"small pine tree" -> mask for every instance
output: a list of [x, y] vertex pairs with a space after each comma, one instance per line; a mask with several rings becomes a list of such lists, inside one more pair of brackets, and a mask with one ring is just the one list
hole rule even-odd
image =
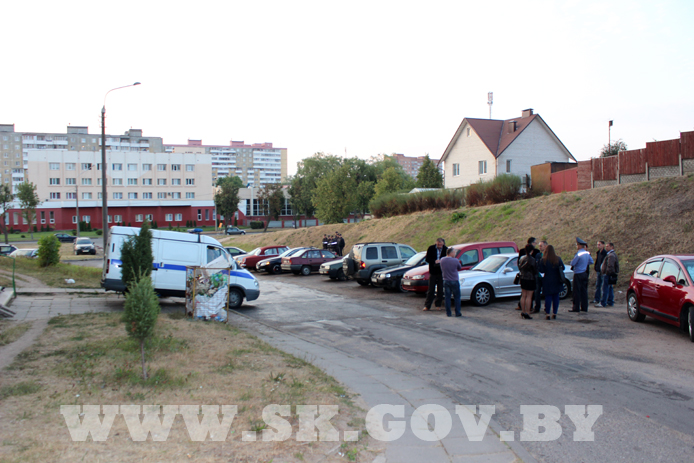
[[60, 260], [60, 241], [53, 235], [47, 235], [40, 238], [38, 242], [39, 249], [38, 254], [39, 267], [46, 267], [58, 264]]
[[126, 287], [129, 291], [131, 285], [136, 281], [138, 275], [145, 277], [150, 277], [153, 265], [153, 259], [151, 243], [152, 237], [148, 222], [144, 222], [142, 226], [139, 235], [131, 237], [123, 242], [121, 249], [122, 271], [121, 278]]
[[153, 335], [157, 319], [161, 309], [150, 278], [149, 277], [140, 275], [131, 285], [125, 298], [124, 307], [124, 314], [125, 328], [128, 335], [138, 340], [140, 344], [142, 371], [143, 379], [147, 381], [147, 373], [145, 363], [144, 347], [146, 339]]

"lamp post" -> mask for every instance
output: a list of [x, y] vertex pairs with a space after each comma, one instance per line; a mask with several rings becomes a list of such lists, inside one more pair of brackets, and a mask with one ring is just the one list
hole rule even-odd
[[104, 103], [101, 112], [101, 127], [102, 131], [101, 138], [102, 161], [101, 166], [102, 188], [102, 219], [103, 237], [104, 249], [108, 243], [108, 234], [109, 230], [108, 225], [107, 187], [106, 176], [107, 165], [106, 158], [105, 131], [105, 106], [106, 98], [111, 91], [134, 86], [140, 85], [140, 82], [136, 82], [132, 84], [111, 89], [106, 94], [104, 98]]

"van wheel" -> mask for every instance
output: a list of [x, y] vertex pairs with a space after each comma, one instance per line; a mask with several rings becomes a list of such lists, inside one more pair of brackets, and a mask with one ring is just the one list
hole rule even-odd
[[274, 274], [278, 274], [282, 272], [281, 265], [279, 264], [273, 264], [270, 269], [270, 273]]
[[229, 308], [234, 309], [235, 309], [241, 306], [243, 301], [243, 297], [242, 292], [236, 289], [230, 289], [229, 292]]
[[311, 271], [311, 268], [308, 266], [303, 266], [301, 269], [301, 275], [306, 276], [310, 275]]

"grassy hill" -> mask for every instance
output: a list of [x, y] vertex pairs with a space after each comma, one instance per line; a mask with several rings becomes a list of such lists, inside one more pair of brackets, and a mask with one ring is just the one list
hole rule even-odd
[[[552, 244], [565, 261], [570, 260], [575, 252], [575, 237], [580, 237], [589, 243], [589, 250], [594, 254], [597, 240], [612, 241], [620, 258], [621, 273], [620, 286], [624, 285], [637, 265], [650, 256], [662, 253], [694, 253], [694, 175], [685, 176], [576, 192], [549, 195], [497, 205], [460, 209], [456, 211], [435, 211], [388, 218], [367, 220], [357, 224], [342, 224], [293, 229], [229, 238], [223, 242], [249, 250], [262, 245], [285, 244], [291, 247], [313, 245], [320, 248], [323, 234], [342, 233], [347, 244], [345, 254], [355, 242], [374, 241], [394, 241], [408, 244], [419, 250], [425, 250], [438, 236], [445, 238], [448, 245], [475, 241], [512, 240], [521, 248], [530, 236], [546, 240]], [[455, 213], [462, 218], [456, 222], [451, 220]]]

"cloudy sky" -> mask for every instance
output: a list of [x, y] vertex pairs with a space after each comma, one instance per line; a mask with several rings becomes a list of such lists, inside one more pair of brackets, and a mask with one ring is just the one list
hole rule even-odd
[[147, 135], [163, 137], [165, 143], [185, 144], [190, 137], [206, 144], [227, 144], [232, 139], [249, 143], [268, 142], [288, 149], [291, 174], [301, 158], [320, 152], [368, 158], [380, 152], [439, 158], [463, 117], [488, 118], [487, 92], [494, 92], [493, 118], [504, 119], [520, 116], [521, 109], [534, 107], [579, 161], [596, 156], [608, 139], [608, 120], [614, 120], [612, 139], [623, 139], [631, 149], [645, 147], [645, 142], [679, 137], [679, 131], [694, 131], [694, 32], [694, 2], [686, 1], [462, 1], [230, 1], [2, 1], [2, 57], [0, 123], [14, 123], [17, 131], [64, 132], [67, 125], [88, 125], [91, 133], [98, 133], [100, 110], [107, 90], [139, 80], [143, 85], [110, 93], [107, 102], [107, 133], [117, 134], [138, 127]]

